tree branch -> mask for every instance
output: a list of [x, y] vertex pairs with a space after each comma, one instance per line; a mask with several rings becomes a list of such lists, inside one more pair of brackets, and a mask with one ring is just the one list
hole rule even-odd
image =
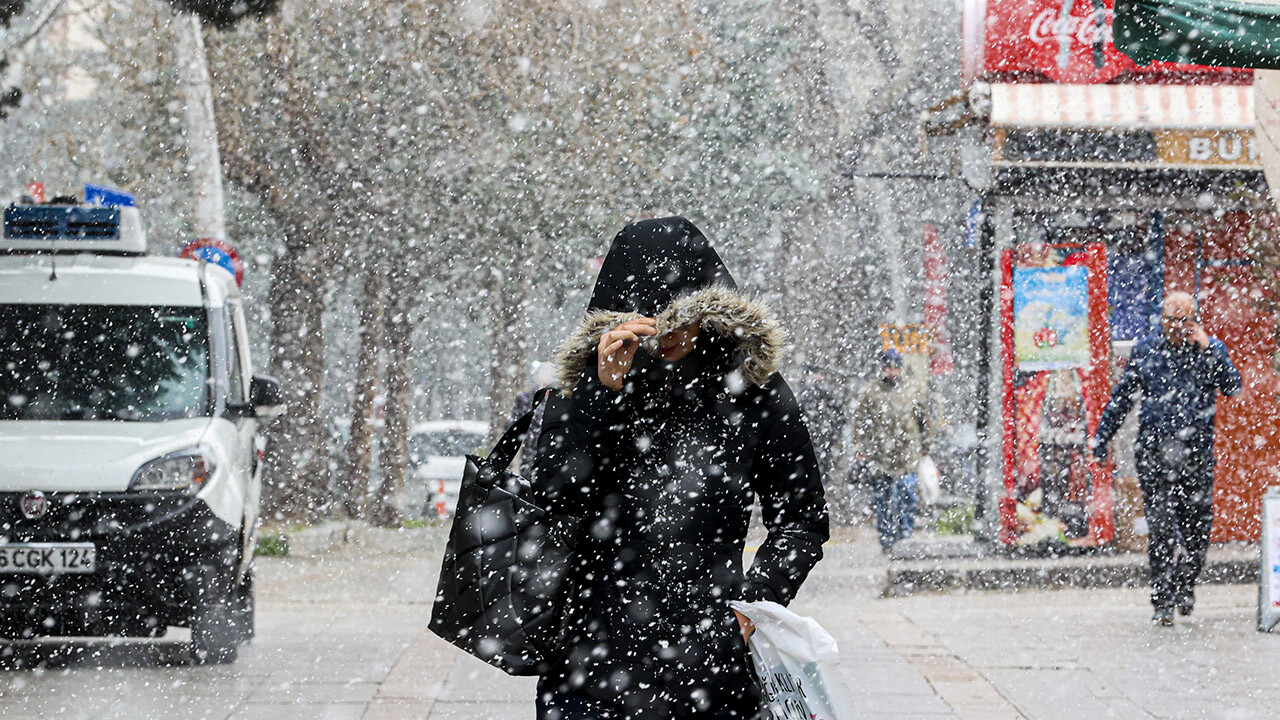
[[67, 0], [47, 0], [42, 10], [37, 13], [36, 19], [25, 36], [7, 46], [0, 54], [0, 58], [7, 59], [9, 54], [24, 48], [38, 36], [52, 21]]

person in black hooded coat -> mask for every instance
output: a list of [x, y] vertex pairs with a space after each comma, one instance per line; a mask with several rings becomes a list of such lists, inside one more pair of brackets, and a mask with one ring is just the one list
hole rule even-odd
[[[631, 223], [615, 238], [602, 267], [585, 319], [558, 352], [565, 411], [545, 416], [532, 476], [545, 504], [555, 511], [588, 517], [570, 586], [565, 631], [558, 657], [538, 685], [538, 718], [758, 718], [764, 708], [750, 668], [742, 623], [727, 604], [731, 600], [790, 602], [820, 556], [829, 531], [820, 469], [797, 402], [776, 369], [784, 337], [765, 307], [740, 293], [718, 255], [693, 223], [677, 217]], [[621, 375], [609, 376], [614, 350], [601, 359], [599, 350], [618, 346], [607, 333], [629, 322], [654, 328], [630, 339], [644, 344]], [[768, 534], [748, 572], [743, 572], [744, 545], [754, 498], [760, 499]], [[672, 337], [690, 340], [693, 348], [679, 361], [663, 360]]]

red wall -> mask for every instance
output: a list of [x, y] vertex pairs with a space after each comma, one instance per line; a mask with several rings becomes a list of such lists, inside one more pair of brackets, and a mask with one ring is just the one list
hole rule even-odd
[[1215, 445], [1216, 465], [1213, 540], [1221, 542], [1258, 539], [1260, 499], [1268, 485], [1280, 485], [1280, 381], [1272, 365], [1275, 354], [1274, 318], [1258, 310], [1254, 303], [1258, 290], [1244, 250], [1252, 218], [1245, 213], [1228, 213], [1216, 218], [1211, 212], [1170, 217], [1166, 227], [1165, 291], [1180, 290], [1196, 293], [1196, 267], [1199, 263], [1201, 317], [1208, 333], [1224, 341], [1243, 379], [1243, 391], [1235, 398], [1221, 398], [1218, 405]]

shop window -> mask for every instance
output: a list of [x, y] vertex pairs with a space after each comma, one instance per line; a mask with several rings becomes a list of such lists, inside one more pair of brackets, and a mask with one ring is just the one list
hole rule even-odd
[[1151, 311], [1148, 305], [1148, 285], [1151, 274], [1151, 261], [1147, 258], [1143, 234], [1133, 228], [1115, 234], [1108, 243], [1108, 301], [1110, 313], [1111, 340], [1120, 341], [1136, 340], [1148, 333]]

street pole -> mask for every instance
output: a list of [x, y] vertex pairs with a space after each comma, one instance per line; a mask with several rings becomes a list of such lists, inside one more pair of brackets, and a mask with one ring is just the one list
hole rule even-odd
[[878, 192], [876, 193], [877, 211], [880, 222], [881, 238], [887, 272], [889, 296], [892, 304], [891, 323], [902, 324], [907, 321], [907, 283], [904, 270], [903, 251], [903, 244], [893, 212], [889, 179], [881, 179], [876, 183]]

